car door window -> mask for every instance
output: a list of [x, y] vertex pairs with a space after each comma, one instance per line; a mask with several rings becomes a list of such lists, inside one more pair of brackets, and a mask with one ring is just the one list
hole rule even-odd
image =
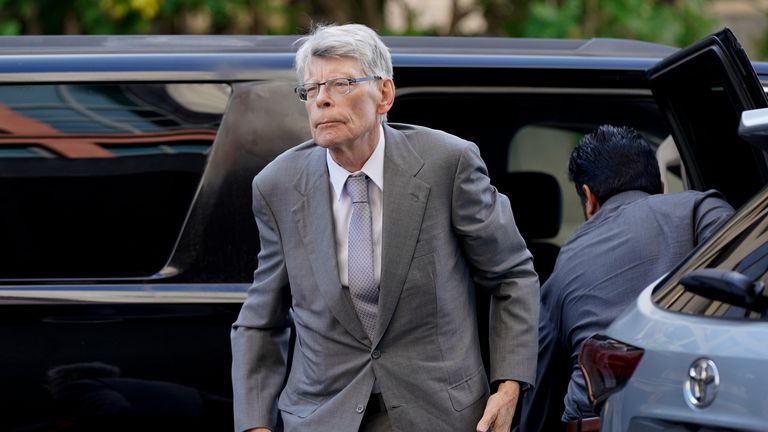
[[0, 85], [0, 228], [2, 232], [0, 279], [147, 277], [159, 271], [168, 260], [194, 197], [229, 96], [229, 86], [215, 83], [163, 84], [144, 83], [88, 84]]
[[[518, 197], [529, 201], [517, 206], [518, 211], [531, 214], [515, 214], [516, 219], [539, 220], [545, 210], [555, 208], [563, 213], [555, 218], [558, 226], [546, 240], [559, 245], [584, 221], [579, 199], [572, 184], [567, 180], [567, 169], [570, 152], [583, 135], [600, 125], [608, 123], [637, 127], [652, 145], [657, 146], [670, 134], [666, 122], [649, 93], [632, 89], [606, 91], [564, 88], [540, 90], [515, 87], [511, 88], [471, 89], [452, 88], [444, 90], [424, 88], [399, 89], [399, 96], [390, 113], [390, 121], [417, 124], [444, 130], [476, 143], [488, 168], [492, 183], [502, 190], [511, 190], [502, 183], [509, 178], [508, 173], [521, 172], [541, 173], [554, 177], [562, 194], [562, 202], [556, 207], [544, 204], [533, 194]], [[524, 237], [541, 240], [537, 233], [523, 232]], [[529, 184], [522, 187], [536, 186]]]
[[[693, 188], [699, 190], [716, 189], [723, 193], [728, 201], [736, 208], [742, 205], [765, 185], [768, 179], [765, 156], [738, 136], [737, 129], [741, 111], [768, 106], [765, 94], [748, 59], [731, 32], [724, 30], [661, 61], [649, 71], [649, 77], [654, 94], [666, 115]], [[738, 172], [738, 177], [724, 174]]]
[[696, 315], [736, 318], [762, 319], [764, 312], [747, 310], [721, 301], [712, 300], [693, 293], [678, 281], [682, 276], [694, 270], [702, 268], [716, 268], [736, 271], [755, 281], [768, 282], [768, 265], [766, 245], [768, 238], [768, 190], [763, 190], [755, 199], [743, 207], [729, 222], [718, 235], [678, 268], [673, 271], [666, 282], [660, 285], [654, 290], [652, 299], [656, 305], [666, 310]]

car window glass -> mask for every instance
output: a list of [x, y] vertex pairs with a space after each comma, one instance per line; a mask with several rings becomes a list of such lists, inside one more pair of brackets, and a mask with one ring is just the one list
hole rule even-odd
[[558, 244], [562, 244], [578, 226], [584, 222], [584, 216], [581, 210], [580, 199], [573, 185], [568, 178], [568, 162], [573, 149], [583, 135], [572, 131], [557, 128], [540, 126], [525, 126], [516, 133], [509, 144], [508, 159], [508, 168], [509, 172], [522, 171], [534, 171], [547, 173], [556, 179], [561, 192], [562, 217], [559, 231], [552, 241]]
[[[632, 126], [640, 130], [654, 147], [670, 134], [667, 124], [651, 96], [638, 95], [638, 91], [613, 91], [604, 93], [579, 89], [552, 89], [540, 94], [525, 88], [462, 89], [454, 86], [444, 90], [424, 87], [398, 89], [398, 98], [389, 114], [389, 121], [416, 124], [447, 131], [477, 144], [488, 169], [492, 184], [504, 193], [511, 195], [517, 225], [526, 239], [542, 240], [559, 245], [584, 221], [579, 200], [573, 186], [567, 179], [568, 158], [572, 149], [584, 133], [606, 123]], [[542, 200], [537, 181], [521, 184], [510, 184], [519, 180], [533, 178], [554, 180], [554, 184], [547, 192], [548, 199]], [[551, 188], [559, 188], [562, 201], [554, 205]], [[514, 173], [533, 173], [535, 177]], [[559, 213], [551, 216], [551, 208]], [[409, 71], [401, 71], [400, 78]]]
[[0, 224], [4, 241], [0, 251], [0, 279], [112, 277], [146, 277], [158, 272], [168, 260], [197, 188], [228, 99], [229, 86], [220, 84], [100, 84], [0, 85]]
[[763, 190], [756, 199], [745, 205], [727, 224], [722, 231], [671, 274], [668, 281], [655, 288], [652, 299], [655, 304], [666, 310], [697, 315], [737, 318], [762, 318], [763, 313], [748, 310], [718, 301], [708, 299], [690, 292], [686, 287], [679, 283], [680, 278], [688, 272], [701, 268], [714, 268], [737, 271], [755, 280], [768, 282], [766, 251], [765, 246], [768, 242], [768, 191]]
[[664, 184], [665, 192], [670, 193], [679, 192], [688, 189], [684, 180], [685, 176], [685, 170], [681, 160], [679, 152], [672, 136], [670, 135], [662, 141], [656, 150], [656, 154], [662, 178]]
[[[508, 168], [509, 172], [522, 171], [535, 171], [549, 174], [556, 179], [561, 191], [562, 201], [562, 217], [559, 232], [550, 241], [561, 245], [584, 221], [580, 199], [573, 184], [568, 178], [568, 164], [571, 152], [583, 136], [582, 133], [560, 128], [535, 125], [521, 127], [511, 140], [508, 153]], [[669, 136], [657, 147], [657, 156], [659, 160], [661, 174], [668, 193], [677, 192], [685, 189], [681, 176], [682, 165], [673, 140]]]
[[[664, 104], [670, 122], [677, 131], [676, 135], [681, 154], [689, 171], [692, 188], [699, 190], [717, 189], [735, 209], [746, 202], [766, 184], [767, 173], [764, 156], [735, 133], [741, 113], [745, 108], [765, 105], [765, 95], [753, 98], [751, 86], [732, 82], [727, 72], [731, 71], [720, 58], [722, 49], [708, 49], [672, 67], [662, 69], [663, 73], [653, 77], [654, 93]], [[738, 176], [723, 175], [724, 172], [739, 172]]]

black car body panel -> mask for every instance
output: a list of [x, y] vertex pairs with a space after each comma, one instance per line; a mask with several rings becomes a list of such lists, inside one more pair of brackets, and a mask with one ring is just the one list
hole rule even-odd
[[[98, 430], [137, 428], [148, 430], [231, 430], [229, 327], [236, 317], [257, 263], [258, 233], [251, 215], [250, 186], [253, 176], [281, 152], [309, 137], [305, 109], [294, 97], [293, 47], [296, 37], [121, 36], [115, 37], [0, 37], [0, 211], [5, 269], [0, 269], [0, 341], [6, 349], [0, 361], [0, 431]], [[518, 225], [534, 255], [538, 272], [546, 279], [563, 237], [581, 221], [575, 194], [565, 175], [566, 159], [579, 135], [607, 122], [637, 127], [657, 147], [676, 129], [667, 122], [670, 104], [660, 103], [648, 69], [675, 49], [631, 40], [554, 41], [483, 38], [390, 38], [398, 94], [388, 120], [440, 128], [478, 143], [495, 187], [510, 196]], [[681, 180], [699, 186], [716, 186], [694, 152], [679, 147], [685, 166]], [[725, 196], [738, 206], [745, 197], [741, 191], [730, 188]], [[768, 64], [754, 64], [763, 81], [768, 79]], [[694, 144], [682, 134], [675, 136], [678, 146]], [[729, 159], [729, 168], [745, 156], [740, 152]]]

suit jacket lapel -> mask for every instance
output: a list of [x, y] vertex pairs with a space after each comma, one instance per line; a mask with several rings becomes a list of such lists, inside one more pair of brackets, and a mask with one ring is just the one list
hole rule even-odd
[[294, 186], [303, 197], [292, 211], [309, 258], [317, 287], [331, 310], [341, 324], [358, 340], [365, 342], [368, 338], [350, 302], [344, 294], [339, 280], [332, 216], [330, 184], [324, 149], [317, 147], [297, 176]]
[[412, 148], [402, 133], [385, 125], [385, 140], [384, 185], [382, 241], [382, 270], [379, 303], [378, 332], [373, 345], [378, 343], [387, 327], [396, 307], [409, 270], [425, 210], [429, 193], [429, 185], [414, 177], [425, 163]]

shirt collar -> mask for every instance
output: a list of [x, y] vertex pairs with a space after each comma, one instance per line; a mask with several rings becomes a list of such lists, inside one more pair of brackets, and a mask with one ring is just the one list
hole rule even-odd
[[[367, 175], [379, 189], [383, 191], [383, 176], [384, 154], [385, 143], [383, 127], [379, 124], [379, 140], [373, 152], [360, 171]], [[353, 174], [349, 172], [334, 161], [331, 156], [329, 151], [326, 149], [326, 159], [331, 183], [333, 187], [334, 198], [338, 201], [341, 197], [347, 177]]]

